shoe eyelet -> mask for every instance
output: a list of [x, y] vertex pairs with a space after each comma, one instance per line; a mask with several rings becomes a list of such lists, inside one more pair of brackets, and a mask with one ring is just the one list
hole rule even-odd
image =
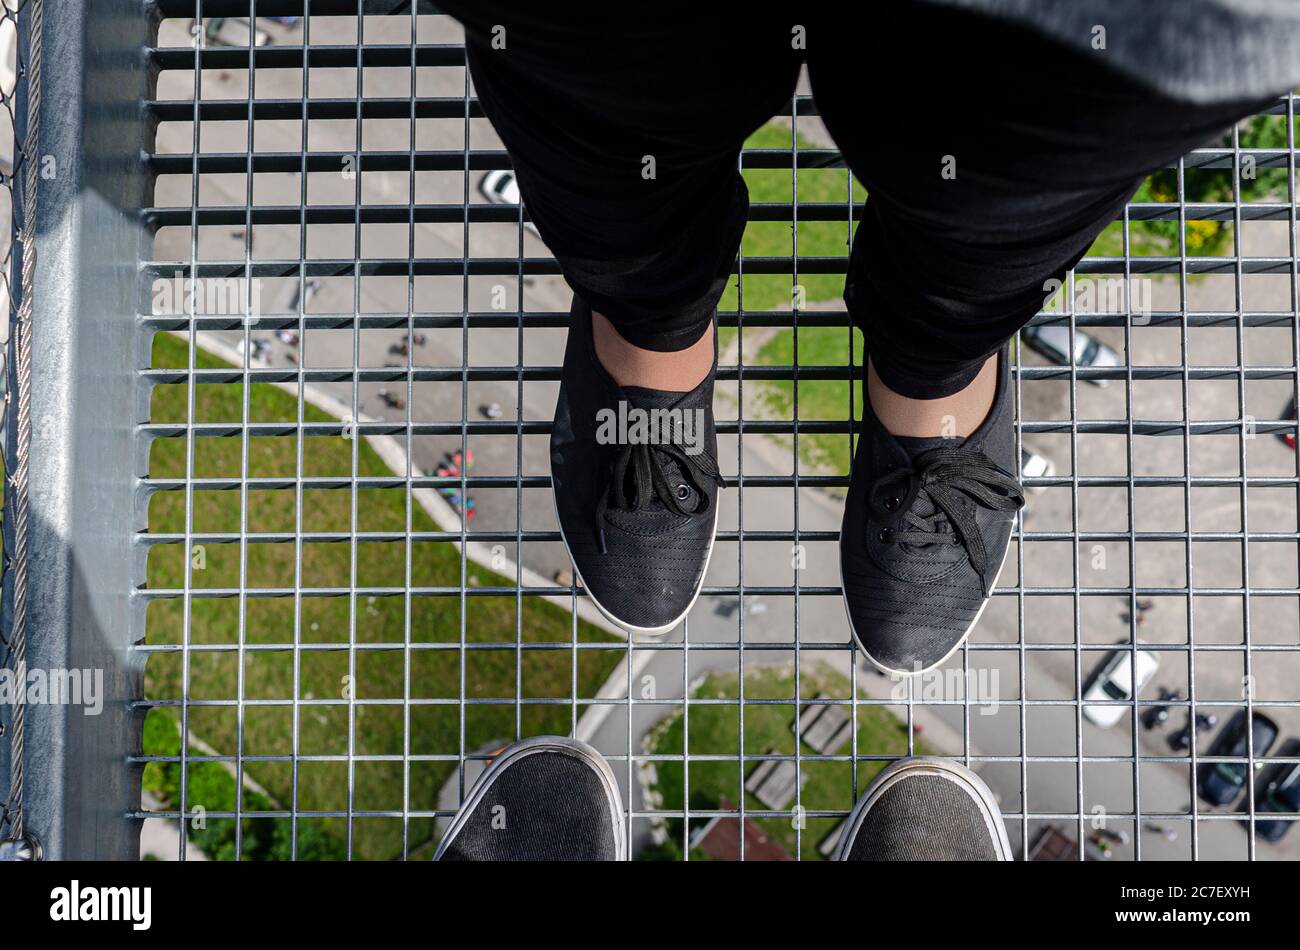
[[684, 483], [677, 485], [676, 496], [678, 500], [683, 501], [687, 500], [690, 496], [692, 490]]
[[885, 527], [878, 532], [878, 540], [882, 543], [888, 544], [892, 542], [893, 538], [893, 534], [891, 528]]
[[884, 506], [888, 511], [897, 511], [901, 505], [901, 498], [897, 497], [891, 497], [885, 501]]

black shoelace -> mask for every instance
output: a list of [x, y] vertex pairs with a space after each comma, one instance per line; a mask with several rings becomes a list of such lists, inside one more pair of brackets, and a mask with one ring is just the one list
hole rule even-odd
[[602, 554], [606, 553], [605, 527], [612, 524], [606, 519], [609, 508], [631, 511], [647, 509], [656, 497], [664, 508], [680, 515], [700, 514], [707, 509], [707, 498], [702, 489], [706, 481], [712, 481], [721, 488], [723, 481], [716, 461], [706, 450], [692, 455], [676, 443], [655, 444], [637, 443], [622, 445], [612, 462], [610, 482], [598, 501], [595, 519]]
[[[986, 509], [1015, 512], [1024, 506], [1024, 495], [1018, 480], [994, 464], [982, 451], [958, 446], [931, 449], [919, 454], [911, 466], [896, 469], [879, 476], [869, 490], [869, 505], [879, 520], [887, 524], [880, 536], [885, 543], [932, 544], [962, 544], [987, 594], [985, 573], [988, 563], [988, 553], [973, 513], [960, 504], [963, 495]], [[919, 515], [911, 509], [922, 494], [931, 502], [935, 510], [930, 516]], [[951, 530], [943, 530], [945, 521]]]

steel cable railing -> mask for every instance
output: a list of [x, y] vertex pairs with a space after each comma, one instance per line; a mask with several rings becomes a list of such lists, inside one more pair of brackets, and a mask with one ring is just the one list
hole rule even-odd
[[[41, 72], [42, 0], [4, 4], [0, 39], [13, 44], [12, 75], [5, 77], [4, 108], [12, 133], [9, 172], [4, 176], [10, 199], [11, 227], [6, 237], [5, 286], [9, 302], [7, 344], [13, 355], [12, 390], [6, 372], [5, 421], [8, 432], [10, 392], [15, 398], [12, 451], [6, 438], [5, 470], [9, 473], [5, 486], [6, 515], [4, 563], [5, 589], [9, 602], [5, 615], [3, 669], [22, 685], [27, 679], [26, 646], [27, 637], [29, 468], [32, 427], [32, 332], [39, 155], [38, 149]], [[5, 729], [8, 733], [10, 783], [3, 811], [4, 838], [0, 839], [0, 860], [37, 860], [42, 851], [38, 840], [27, 832], [24, 822], [26, 716], [26, 691], [20, 687], [10, 704]], [[22, 47], [18, 25], [20, 19], [28, 43]], [[17, 288], [10, 280], [17, 273]]]

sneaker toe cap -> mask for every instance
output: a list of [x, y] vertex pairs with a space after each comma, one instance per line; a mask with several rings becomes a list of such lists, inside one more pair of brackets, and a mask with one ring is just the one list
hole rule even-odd
[[896, 672], [911, 673], [923, 671], [940, 663], [965, 637], [978, 615], [985, 599], [972, 571], [968, 583], [930, 584], [906, 584], [873, 571], [851, 572], [845, 571], [846, 602], [853, 631], [862, 648], [877, 665]]
[[689, 608], [701, 585], [709, 551], [707, 542], [675, 544], [671, 549], [656, 551], [652, 558], [643, 554], [620, 554], [612, 548], [607, 554], [595, 554], [581, 559], [578, 568], [589, 593], [603, 610], [625, 627], [648, 630], [660, 630], [674, 624]]

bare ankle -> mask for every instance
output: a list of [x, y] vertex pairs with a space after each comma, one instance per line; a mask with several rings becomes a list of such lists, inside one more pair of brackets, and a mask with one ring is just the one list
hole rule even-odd
[[876, 416], [890, 433], [896, 436], [929, 438], [938, 437], [963, 438], [970, 435], [982, 424], [993, 404], [997, 386], [997, 354], [987, 360], [973, 380], [959, 393], [933, 399], [916, 399], [900, 395], [889, 388], [878, 376], [872, 363], [868, 363], [868, 399]]
[[684, 349], [670, 352], [647, 350], [631, 344], [620, 335], [611, 322], [600, 313], [592, 311], [593, 337], [597, 359], [619, 386], [644, 388], [672, 392], [688, 392], [700, 384], [712, 371], [714, 358], [714, 337], [710, 323], [699, 339]]

